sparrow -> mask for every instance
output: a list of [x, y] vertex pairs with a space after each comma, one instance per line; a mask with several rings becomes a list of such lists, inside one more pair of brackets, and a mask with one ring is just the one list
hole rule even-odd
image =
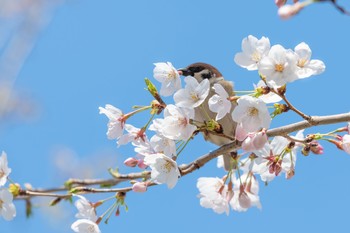
[[[203, 122], [208, 121], [207, 113], [211, 119], [215, 119], [216, 113], [210, 111], [208, 103], [209, 99], [215, 94], [216, 94], [213, 88], [212, 88], [214, 84], [219, 84], [225, 89], [229, 96], [234, 96], [234, 92], [233, 83], [224, 79], [222, 75], [217, 68], [209, 64], [199, 62], [190, 65], [185, 68], [178, 69], [179, 74], [183, 76], [191, 76], [195, 78], [199, 83], [205, 79], [208, 79], [210, 83], [210, 90], [208, 95], [202, 105], [205, 111], [205, 113], [201, 108], [200, 110], [201, 106], [195, 108], [195, 121], [199, 122]], [[225, 115], [222, 119], [218, 120], [223, 134], [228, 136], [234, 139], [236, 127], [236, 122], [233, 121], [231, 114], [233, 110], [237, 104], [234, 102], [230, 102], [232, 103], [231, 112]], [[204, 139], [216, 145], [221, 146], [232, 142], [232, 140], [226, 137], [219, 136], [209, 132], [203, 132]], [[238, 154], [234, 151], [223, 155], [224, 161], [224, 166], [225, 170], [230, 171], [233, 167], [233, 161], [232, 157]]]

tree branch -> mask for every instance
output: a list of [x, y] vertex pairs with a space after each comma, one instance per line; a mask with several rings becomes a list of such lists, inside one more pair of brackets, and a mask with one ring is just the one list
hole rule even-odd
[[[16, 199], [22, 199], [26, 197], [39, 196], [43, 196], [68, 198], [72, 195], [71, 193], [65, 194], [55, 194], [51, 192], [66, 191], [72, 191], [75, 193], [95, 193], [118, 192], [128, 192], [132, 190], [132, 187], [118, 188], [102, 188], [102, 189], [77, 186], [75, 185], [83, 185], [87, 186], [96, 185], [116, 185], [122, 182], [142, 178], [149, 178], [151, 173], [150, 171], [144, 171], [136, 173], [123, 174], [110, 170], [110, 172], [114, 179], [90, 179], [84, 180], [72, 179], [68, 180], [68, 183], [73, 185], [73, 187], [71, 186], [48, 189], [26, 190], [21, 190], [20, 194]], [[341, 114], [324, 116], [312, 116], [312, 121], [305, 120], [291, 124], [268, 130], [266, 134], [269, 137], [280, 136], [284, 136], [296, 131], [319, 125], [325, 125], [346, 122], [350, 122], [350, 113], [345, 113]], [[213, 151], [201, 156], [189, 164], [183, 164], [178, 167], [182, 177], [202, 167], [207, 163], [218, 156], [240, 148], [241, 143], [235, 140], [234, 142], [224, 145]], [[152, 182], [148, 186], [158, 185]]]

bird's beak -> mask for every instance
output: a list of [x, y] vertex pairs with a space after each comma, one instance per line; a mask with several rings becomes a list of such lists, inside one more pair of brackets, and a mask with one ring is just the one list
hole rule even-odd
[[191, 76], [191, 72], [186, 68], [181, 68], [177, 70], [179, 74], [179, 75], [186, 76]]

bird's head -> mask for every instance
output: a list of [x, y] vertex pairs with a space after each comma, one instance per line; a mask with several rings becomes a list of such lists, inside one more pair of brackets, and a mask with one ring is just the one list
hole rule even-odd
[[179, 69], [178, 71], [180, 75], [187, 76], [192, 76], [199, 82], [200, 82], [205, 79], [209, 80], [211, 84], [215, 83], [219, 80], [223, 79], [222, 74], [213, 66], [209, 64], [203, 63], [195, 63], [183, 68]]

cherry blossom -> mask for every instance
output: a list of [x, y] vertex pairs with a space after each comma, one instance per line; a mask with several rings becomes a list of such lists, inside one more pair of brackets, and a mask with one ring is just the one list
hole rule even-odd
[[193, 119], [194, 115], [194, 109], [180, 108], [174, 105], [168, 104], [164, 111], [164, 119], [161, 120], [155, 119], [152, 126], [150, 126], [150, 129], [154, 129], [161, 135], [172, 140], [188, 140], [196, 129], [196, 126], [190, 124], [190, 119]]
[[274, 85], [281, 86], [286, 84], [286, 83], [295, 81], [298, 77], [296, 72], [297, 70], [297, 58], [294, 52], [290, 50], [287, 50], [282, 46], [278, 44], [271, 47], [271, 48], [267, 56], [263, 57], [258, 65], [259, 73], [265, 77], [269, 85], [274, 86]]
[[16, 215], [16, 209], [14, 204], [13, 203], [13, 196], [11, 192], [6, 189], [2, 188], [1, 190], [0, 188], [0, 218], [1, 216], [7, 221], [9, 221], [13, 219]]
[[166, 63], [154, 63], [155, 67], [153, 71], [154, 78], [158, 81], [162, 83], [161, 84], [160, 94], [164, 96], [169, 96], [181, 88], [181, 81], [180, 76], [177, 70], [173, 67], [172, 63], [168, 62]]
[[208, 101], [209, 109], [213, 112], [217, 113], [215, 121], [216, 120], [217, 121], [221, 119], [228, 113], [231, 111], [231, 107], [232, 105], [230, 101], [228, 99], [229, 96], [223, 87], [219, 84], [214, 84], [213, 87], [214, 91], [215, 89], [216, 94], [211, 97]]
[[261, 99], [256, 98], [249, 96], [243, 96], [237, 100], [238, 105], [232, 113], [233, 120], [242, 125], [242, 126], [246, 132], [253, 132], [258, 130], [262, 128], [269, 128], [271, 120], [271, 118], [266, 105]]
[[210, 83], [208, 79], [205, 79], [199, 83], [198, 82], [195, 78], [191, 76], [186, 76], [185, 79], [186, 85], [184, 89], [181, 89], [177, 91], [174, 95], [174, 100], [176, 104], [176, 106], [180, 107], [189, 108], [195, 108], [201, 105], [209, 94]]
[[87, 200], [84, 196], [78, 195], [73, 194], [74, 196], [79, 198], [74, 204], [78, 210], [78, 213], [74, 216], [77, 218], [84, 219], [88, 219], [95, 222], [97, 219], [95, 209], [92, 204], [92, 203]]
[[261, 209], [261, 205], [259, 195], [258, 197], [259, 188], [259, 184], [255, 177], [252, 173], [246, 173], [241, 176], [242, 177], [236, 178], [235, 177], [233, 183], [234, 187], [233, 190], [234, 194], [232, 199], [230, 200], [230, 204], [233, 210], [238, 211], [240, 212], [245, 211], [249, 208], [254, 206], [260, 209]]
[[176, 155], [176, 146], [175, 141], [162, 136], [157, 134], [151, 137], [153, 138], [150, 139], [150, 143], [153, 149], [156, 153], [163, 153], [169, 157], [177, 156]]
[[243, 39], [242, 42], [242, 52], [236, 54], [234, 58], [235, 63], [240, 66], [247, 69], [248, 70], [256, 70], [258, 69], [258, 65], [257, 65], [263, 57], [267, 55], [270, 49], [270, 42], [268, 38], [264, 37], [263, 37], [259, 40], [255, 37], [251, 35], [249, 35], [249, 36]]
[[11, 172], [11, 168], [8, 167], [7, 154], [3, 151], [0, 157], [0, 187], [4, 186], [7, 181], [7, 178]]
[[103, 114], [104, 114], [109, 118], [107, 135], [108, 139], [119, 139], [122, 135], [123, 133], [124, 123], [122, 119], [123, 114], [121, 110], [109, 104], [107, 104], [106, 103], [105, 108], [101, 107], [99, 107], [100, 112], [98, 113]]
[[297, 55], [297, 65], [299, 68], [297, 71], [298, 78], [302, 79], [303, 78], [307, 78], [311, 76], [312, 75], [316, 75], [321, 73], [324, 72], [325, 68], [325, 64], [320, 60], [310, 60], [312, 54], [311, 50], [308, 45], [304, 42], [302, 42], [296, 46], [294, 50], [296, 55]]
[[[286, 150], [290, 142], [289, 140], [285, 138], [280, 136], [276, 136], [270, 143], [266, 143], [264, 147], [260, 150], [254, 151], [254, 154], [258, 156], [253, 162], [256, 167], [254, 168], [256, 173], [260, 174], [261, 178], [264, 182], [268, 182], [272, 180], [281, 173], [285, 173], [287, 178], [289, 171], [294, 171], [296, 163], [297, 156], [296, 155], [297, 146], [291, 149]], [[296, 138], [301, 139], [303, 138], [303, 133], [302, 135], [303, 129], [297, 133]]]
[[101, 232], [98, 226], [95, 222], [88, 219], [78, 219], [78, 220], [74, 222], [71, 226], [71, 228], [74, 232], [81, 233], [101, 233]]
[[128, 133], [121, 136], [117, 142], [118, 146], [127, 144], [128, 143], [132, 142], [138, 144], [138, 143], [143, 144], [147, 142], [148, 141], [147, 137], [142, 129], [137, 128], [132, 125], [129, 124], [125, 124], [125, 129]]
[[162, 184], [166, 183], [169, 189], [172, 189], [176, 184], [180, 175], [180, 173], [176, 162], [162, 153], [159, 153], [155, 154], [149, 155], [144, 158], [144, 163], [150, 167], [152, 169], [151, 174], [151, 179], [158, 183]]
[[198, 179], [197, 184], [197, 189], [198, 187], [200, 193], [198, 196], [200, 199], [200, 205], [205, 208], [209, 208], [213, 209], [214, 212], [220, 214], [224, 213], [229, 214], [229, 198], [227, 185], [225, 185], [222, 179], [215, 177], [217, 178], [211, 177], [202, 177]]

